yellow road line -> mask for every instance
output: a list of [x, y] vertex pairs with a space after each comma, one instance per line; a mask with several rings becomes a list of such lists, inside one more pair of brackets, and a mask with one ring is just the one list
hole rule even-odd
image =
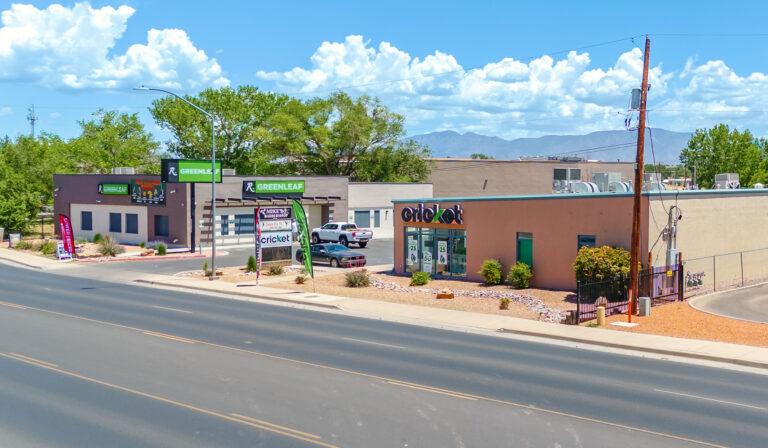
[[156, 337], [163, 338], [179, 342], [190, 344], [195, 344], [196, 341], [180, 337], [157, 332], [147, 331], [143, 331], [143, 335], [144, 334]]
[[[725, 446], [675, 435], [622, 424], [539, 407], [531, 405], [464, 393], [457, 391], [451, 391], [457, 395], [474, 398], [478, 400], [507, 405], [523, 409], [579, 420], [637, 432], [701, 445], [713, 448], [727, 448]], [[430, 386], [420, 385], [413, 383], [407, 383], [399, 380], [345, 369], [281, 356], [213, 343], [200, 340], [188, 339], [203, 345], [266, 358], [284, 361], [294, 364], [314, 367], [330, 371], [346, 373], [353, 375], [386, 382], [392, 381], [397, 383], [415, 385], [427, 388], [435, 389]], [[139, 328], [55, 311], [32, 307], [25, 307], [28, 309], [54, 315], [141, 332], [150, 331]]]
[[479, 399], [474, 397], [469, 396], [456, 392], [450, 392], [431, 387], [415, 385], [416, 384], [405, 383], [397, 381], [386, 381], [386, 383], [399, 386], [428, 392], [450, 396], [463, 399], [475, 401]]
[[27, 309], [27, 307], [20, 305], [17, 304], [0, 301], [0, 305], [12, 308], [21, 309]]
[[281, 430], [288, 432], [294, 433], [301, 436], [308, 437], [316, 439], [321, 439], [321, 437], [316, 435], [297, 430], [292, 428], [276, 424], [262, 420], [247, 416], [235, 413], [229, 414], [236, 418], [248, 421], [252, 423], [268, 426]]
[[27, 361], [35, 363], [40, 364], [47, 367], [59, 367], [55, 364], [51, 363], [27, 356], [20, 354], [12, 352], [8, 353], [13, 357], [20, 358], [19, 360]]
[[339, 448], [334, 445], [329, 444], [321, 441], [299, 435], [300, 431], [293, 430], [287, 431], [277, 429], [277, 425], [264, 423], [260, 424], [237, 418], [218, 412], [202, 408], [185, 403], [118, 385], [62, 369], [52, 365], [43, 364], [39, 361], [26, 360], [17, 354], [7, 353], [0, 353], [0, 357], [8, 358], [74, 378], [100, 385], [106, 387], [179, 407], [202, 414], [249, 426], [266, 431], [282, 435], [291, 438], [300, 440], [327, 448]]

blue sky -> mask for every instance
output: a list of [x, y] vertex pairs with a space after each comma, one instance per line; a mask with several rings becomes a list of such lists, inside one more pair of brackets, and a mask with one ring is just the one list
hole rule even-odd
[[447, 129], [512, 138], [621, 128], [629, 90], [638, 83], [641, 54], [629, 40], [563, 54], [555, 52], [652, 32], [651, 125], [681, 131], [725, 121], [765, 136], [768, 93], [767, 37], [661, 36], [670, 33], [761, 33], [768, 8], [763, 2], [729, 2], [726, 8], [715, 2], [646, 2], [640, 10], [635, 2], [514, 2], [350, 1], [274, 2], [252, 1], [183, 2], [166, 0], [76, 3], [26, 2], [16, 4], [0, 0], [0, 134], [16, 135], [27, 131], [26, 108], [34, 102], [39, 116], [38, 129], [69, 137], [77, 134], [77, 123], [99, 107], [139, 113], [149, 129], [162, 139], [168, 137], [157, 129], [146, 110], [153, 97], [129, 89], [140, 82], [172, 88], [180, 93], [192, 93], [206, 86], [251, 84], [304, 97], [323, 95], [336, 88], [351, 86], [350, 93], [379, 96], [386, 104], [405, 115], [408, 132], [412, 134]]

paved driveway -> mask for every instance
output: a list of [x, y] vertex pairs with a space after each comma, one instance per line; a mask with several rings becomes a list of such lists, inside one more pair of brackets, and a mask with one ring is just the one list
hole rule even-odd
[[750, 287], [717, 293], [692, 299], [690, 303], [692, 306], [703, 311], [734, 318], [765, 323], [768, 323], [768, 284], [763, 284]]

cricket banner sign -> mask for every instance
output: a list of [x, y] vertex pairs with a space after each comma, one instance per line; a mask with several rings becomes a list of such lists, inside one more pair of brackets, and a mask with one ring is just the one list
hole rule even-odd
[[75, 246], [73, 230], [70, 219], [67, 215], [59, 214], [60, 234], [64, 249], [67, 252], [74, 257], [75, 251]]

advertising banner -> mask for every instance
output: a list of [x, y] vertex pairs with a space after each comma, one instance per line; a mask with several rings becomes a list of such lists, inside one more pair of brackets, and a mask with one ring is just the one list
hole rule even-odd
[[271, 196], [302, 195], [305, 190], [305, 180], [251, 180], [247, 181], [243, 181], [242, 198], [251, 198]]
[[431, 273], [432, 271], [433, 259], [432, 252], [428, 250], [424, 250], [422, 256], [422, 271], [424, 272]]
[[131, 202], [135, 204], [154, 205], [165, 205], [166, 200], [165, 193], [165, 183], [157, 180], [141, 180], [133, 179], [130, 184], [131, 198]]
[[258, 223], [260, 231], [266, 232], [283, 231], [288, 231], [292, 230], [291, 221], [289, 220], [277, 220], [265, 221], [260, 218], [256, 218]]
[[126, 183], [101, 183], [98, 187], [99, 194], [104, 195], [129, 195], [129, 185]]
[[291, 216], [291, 207], [274, 207], [262, 208], [258, 208], [259, 212], [260, 219], [265, 220], [290, 220]]
[[256, 208], [254, 211], [255, 227], [254, 225], [255, 237], [255, 255], [257, 263], [257, 272], [256, 270], [257, 281], [259, 280], [262, 260], [261, 230], [260, 219], [260, 209]]
[[[165, 159], [161, 159], [161, 181], [168, 183], [210, 183], [212, 176], [212, 164], [210, 160]], [[216, 161], [216, 183], [222, 183], [222, 169], [220, 161]]]
[[448, 252], [448, 246], [447, 241], [438, 241], [437, 245], [438, 251], [438, 262], [437, 260], [438, 265], [443, 265], [447, 264]]
[[259, 237], [260, 245], [262, 248], [283, 247], [290, 246], [292, 241], [292, 233], [289, 231], [282, 231], [278, 232], [263, 232]]
[[407, 244], [407, 255], [408, 265], [414, 265], [418, 263], [418, 244], [417, 239], [413, 236], [409, 236]]
[[74, 256], [75, 252], [74, 236], [72, 227], [71, 222], [68, 216], [63, 214], [59, 214], [60, 234], [62, 242], [64, 246], [64, 250], [70, 254]]
[[57, 256], [60, 261], [67, 260], [72, 260], [72, 254], [66, 251], [64, 247], [64, 243], [61, 241], [57, 241], [57, 247], [56, 252]]
[[[293, 200], [292, 203], [292, 209], [296, 220], [299, 239], [303, 253], [303, 258], [306, 271], [313, 279], [314, 277], [311, 255], [311, 251], [309, 235], [309, 229], [304, 210], [300, 202]], [[291, 235], [291, 232], [286, 232], [290, 235]]]

